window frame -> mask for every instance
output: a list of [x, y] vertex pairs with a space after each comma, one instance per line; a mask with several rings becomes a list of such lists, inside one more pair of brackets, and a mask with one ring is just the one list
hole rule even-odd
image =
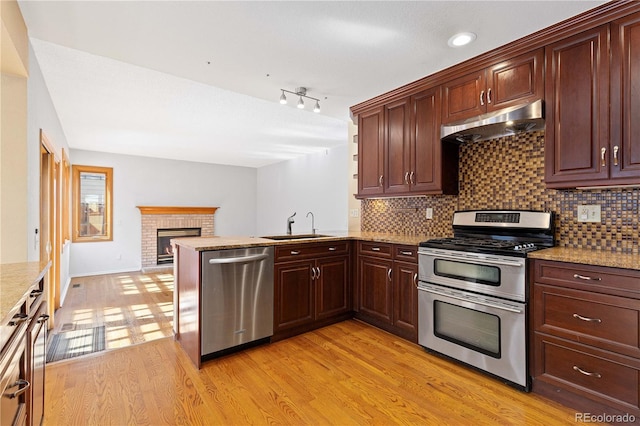
[[[73, 219], [73, 223], [72, 242], [88, 242], [113, 241], [113, 168], [109, 167], [78, 165], [72, 165]], [[81, 173], [96, 173], [105, 175], [105, 205], [104, 209], [106, 233], [103, 235], [85, 236], [80, 234], [81, 199], [80, 196], [80, 177]]]

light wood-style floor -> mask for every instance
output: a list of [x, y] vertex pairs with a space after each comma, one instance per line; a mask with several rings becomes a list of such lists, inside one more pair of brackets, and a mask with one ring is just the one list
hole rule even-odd
[[428, 354], [420, 347], [356, 320], [351, 320], [278, 342], [261, 346], [206, 362], [201, 370], [196, 369], [173, 338], [164, 338], [128, 347], [49, 364], [46, 371], [46, 402], [45, 425], [266, 425], [385, 425], [398, 424], [421, 425], [554, 425], [575, 424], [575, 411], [533, 394], [523, 393], [474, 371]]
[[55, 312], [55, 326], [51, 333], [57, 333], [105, 325], [106, 350], [124, 347], [157, 339], [172, 336], [173, 308], [173, 289], [174, 281], [172, 273], [157, 273], [143, 274], [139, 272], [124, 273], [73, 278], [63, 306]]

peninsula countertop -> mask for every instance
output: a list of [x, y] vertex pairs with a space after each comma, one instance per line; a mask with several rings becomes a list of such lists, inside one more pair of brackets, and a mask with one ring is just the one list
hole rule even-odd
[[291, 235], [292, 239], [282, 239], [276, 240], [262, 237], [244, 236], [224, 236], [181, 238], [171, 240], [173, 244], [200, 251], [228, 249], [244, 247], [267, 246], [316, 242], [348, 240], [354, 240], [390, 243], [416, 246], [421, 242], [433, 238], [440, 238], [440, 235], [427, 235], [421, 234], [417, 235], [413, 234], [409, 235], [355, 231], [342, 231], [338, 232], [319, 232], [319, 236], [304, 238], [309, 234]]

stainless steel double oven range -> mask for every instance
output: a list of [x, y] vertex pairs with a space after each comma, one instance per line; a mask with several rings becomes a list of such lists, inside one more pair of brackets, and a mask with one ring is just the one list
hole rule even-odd
[[527, 253], [555, 245], [553, 214], [549, 212], [502, 210], [480, 210], [476, 211], [455, 211], [453, 218], [454, 238], [433, 239], [421, 243], [419, 248], [418, 317], [419, 344], [429, 350], [480, 369], [522, 390], [529, 391], [527, 322], [528, 310]]

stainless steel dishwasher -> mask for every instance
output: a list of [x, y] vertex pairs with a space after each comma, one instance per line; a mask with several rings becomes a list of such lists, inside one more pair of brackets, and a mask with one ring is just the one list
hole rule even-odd
[[255, 247], [251, 248], [207, 251], [202, 253], [201, 302], [201, 356], [215, 357], [238, 347], [265, 342], [273, 335], [273, 304], [274, 262], [273, 247]]

